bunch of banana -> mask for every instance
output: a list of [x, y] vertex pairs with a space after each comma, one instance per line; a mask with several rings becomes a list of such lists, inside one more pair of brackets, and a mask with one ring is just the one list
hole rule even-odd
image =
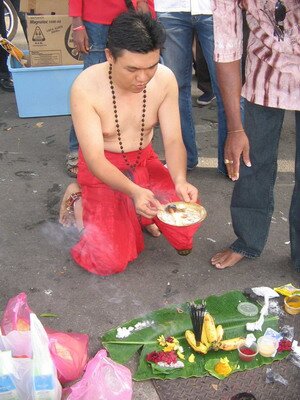
[[244, 343], [245, 339], [241, 337], [234, 338], [232, 339], [222, 340], [224, 332], [222, 325], [219, 325], [216, 327], [213, 317], [207, 312], [204, 317], [203, 327], [202, 328], [201, 341], [197, 342], [193, 331], [189, 330], [185, 331], [185, 337], [188, 343], [194, 351], [199, 352], [205, 354], [211, 349], [216, 351], [220, 349], [227, 351], [237, 349], [240, 344]]

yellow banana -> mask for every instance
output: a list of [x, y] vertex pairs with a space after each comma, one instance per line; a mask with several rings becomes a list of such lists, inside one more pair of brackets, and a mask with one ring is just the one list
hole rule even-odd
[[203, 354], [206, 354], [208, 350], [206, 346], [202, 343], [200, 342], [199, 346], [198, 344], [197, 346], [194, 333], [190, 330], [186, 330], [185, 333], [185, 337], [187, 341], [190, 346], [194, 351], [199, 352]]
[[224, 340], [219, 343], [218, 344], [218, 348], [225, 351], [235, 350], [236, 349], [242, 344], [245, 342], [245, 338], [239, 337], [235, 338], [229, 339], [228, 340]]
[[201, 338], [201, 342], [208, 348], [212, 345], [208, 342], [206, 334], [206, 330], [205, 326], [206, 322], [204, 321], [202, 329]]
[[204, 323], [206, 335], [207, 339], [209, 343], [213, 343], [217, 342], [217, 332], [214, 321], [213, 317], [208, 313], [206, 313], [204, 317]]
[[222, 340], [224, 332], [222, 325], [218, 325], [216, 329], [217, 333], [217, 342], [220, 342]]

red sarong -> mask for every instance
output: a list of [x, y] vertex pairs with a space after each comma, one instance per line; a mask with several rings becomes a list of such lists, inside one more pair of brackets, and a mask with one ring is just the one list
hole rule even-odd
[[[70, 250], [75, 262], [90, 272], [104, 276], [124, 271], [128, 263], [134, 260], [144, 248], [144, 241], [142, 231], [142, 227], [155, 222], [163, 234], [173, 247], [178, 250], [191, 249], [193, 236], [200, 224], [184, 227], [175, 227], [165, 224], [156, 218], [152, 219], [142, 218], [136, 214], [133, 201], [126, 195], [109, 187], [98, 179], [90, 172], [80, 151], [79, 150], [78, 179], [82, 192], [83, 220], [85, 228], [79, 242]], [[162, 204], [179, 200], [175, 193], [174, 185], [171, 179], [169, 172], [163, 165], [149, 144], [141, 153], [140, 161], [134, 172], [129, 170], [123, 158], [122, 154], [105, 151], [105, 157], [138, 185], [151, 190]], [[135, 164], [137, 151], [126, 153], [129, 163]]]

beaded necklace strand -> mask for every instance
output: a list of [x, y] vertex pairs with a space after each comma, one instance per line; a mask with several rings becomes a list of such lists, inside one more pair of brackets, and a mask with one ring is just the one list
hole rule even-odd
[[144, 137], [145, 124], [146, 102], [147, 95], [146, 92], [146, 87], [143, 91], [143, 104], [142, 108], [141, 131], [140, 136], [139, 147], [137, 157], [135, 163], [131, 164], [128, 160], [127, 156], [124, 150], [123, 142], [122, 141], [118, 114], [116, 98], [114, 86], [112, 78], [112, 66], [110, 63], [109, 67], [109, 71], [108, 75], [110, 87], [112, 95], [113, 106], [114, 112], [115, 123], [117, 134], [119, 144], [122, 155], [127, 165], [134, 171], [140, 160], [142, 149]]

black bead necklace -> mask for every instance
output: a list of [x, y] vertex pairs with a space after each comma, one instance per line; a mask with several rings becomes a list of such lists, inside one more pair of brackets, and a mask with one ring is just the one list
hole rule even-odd
[[126, 155], [122, 141], [117, 108], [116, 98], [114, 86], [112, 78], [112, 66], [110, 63], [109, 68], [109, 75], [108, 73], [110, 87], [112, 95], [114, 114], [117, 136], [121, 152], [126, 163], [134, 171], [140, 160], [144, 137], [145, 124], [146, 102], [146, 89], [143, 90], [143, 101], [142, 112], [141, 127], [141, 131], [138, 151], [137, 158], [134, 164], [130, 164]]

